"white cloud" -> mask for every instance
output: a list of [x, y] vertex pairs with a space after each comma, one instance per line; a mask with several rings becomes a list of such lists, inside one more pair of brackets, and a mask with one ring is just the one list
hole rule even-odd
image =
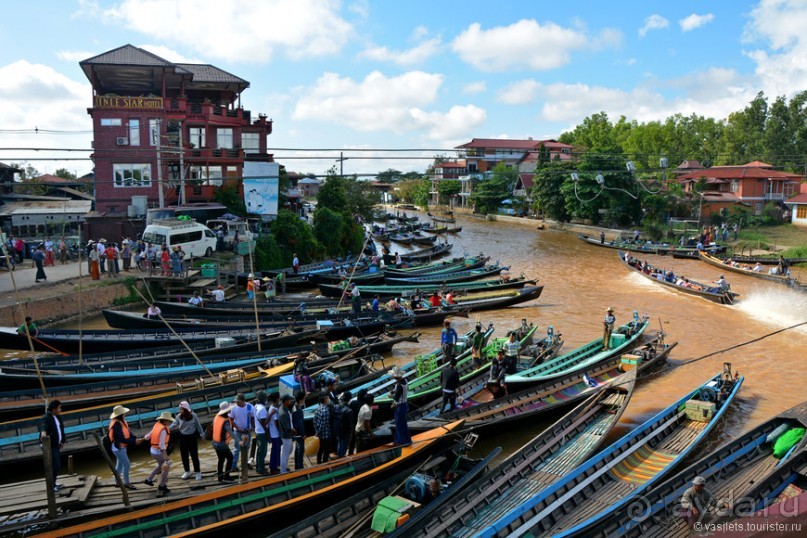
[[413, 31], [409, 39], [413, 42], [417, 42], [422, 40], [428, 36], [429, 32], [427, 27], [423, 25], [418, 25]]
[[371, 47], [361, 52], [359, 56], [373, 61], [384, 62], [390, 62], [402, 66], [413, 66], [421, 63], [438, 52], [442, 41], [438, 38], [434, 38], [423, 42], [408, 50], [398, 51], [392, 50], [385, 46]]
[[714, 15], [710, 13], [703, 15], [693, 14], [679, 20], [679, 24], [683, 32], [688, 32], [710, 23], [714, 20]]
[[769, 96], [785, 95], [791, 96], [807, 87], [807, 39], [802, 31], [807, 25], [807, 5], [801, 0], [761, 0], [756, 8], [751, 11], [750, 20], [742, 37], [747, 43], [762, 42], [767, 45], [767, 49], [758, 48], [745, 53], [757, 64], [755, 72], [758, 79], [757, 88], [764, 91]]
[[309, 91], [298, 99], [292, 116], [293, 120], [311, 120], [328, 122], [365, 132], [382, 131], [401, 133], [416, 131], [423, 131], [429, 139], [438, 139], [459, 133], [468, 134], [485, 119], [485, 111], [472, 105], [454, 106], [446, 113], [423, 110], [435, 101], [443, 79], [442, 75], [413, 71], [394, 77], [388, 77], [376, 70], [359, 82], [333, 73], [325, 73]]
[[125, 0], [114, 7], [104, 11], [103, 16], [108, 22], [117, 22], [131, 29], [209, 58], [222, 59], [233, 62], [269, 62], [278, 51], [282, 51], [295, 60], [338, 53], [353, 33], [353, 27], [339, 15], [340, 2], [336, 0], [265, 0], [258, 2], [247, 0], [234, 0], [226, 2], [215, 0], [176, 0], [169, 2], [158, 0]]
[[487, 89], [485, 81], [476, 81], [465, 85], [462, 90], [462, 94], [477, 94], [486, 92]]
[[72, 62], [76, 63], [95, 56], [99, 53], [94, 52], [79, 50], [62, 50], [56, 52], [56, 56], [61, 60]]
[[519, 69], [546, 70], [563, 66], [570, 61], [571, 52], [591, 45], [585, 34], [580, 31], [562, 27], [553, 23], [541, 24], [533, 19], [523, 19], [509, 26], [500, 26], [484, 31], [479, 23], [474, 23], [453, 40], [452, 48], [462, 60], [482, 71], [495, 72]]
[[502, 103], [514, 105], [521, 105], [530, 103], [535, 100], [537, 91], [541, 88], [540, 84], [534, 80], [530, 79], [515, 82], [509, 85], [499, 93], [497, 100]]
[[[37, 134], [17, 133], [0, 133], [0, 147], [30, 147], [49, 148], [70, 147], [89, 148], [92, 137], [92, 122], [86, 110], [93, 102], [90, 84], [77, 82], [48, 66], [21, 60], [0, 67], [0, 80], [5, 81], [0, 87], [0, 127], [4, 129], [25, 130], [38, 128], [42, 131]], [[32, 161], [31, 164], [42, 172], [49, 172], [62, 166], [84, 173], [92, 168], [90, 161], [64, 161], [56, 163], [47, 161]], [[3, 154], [3, 162], [18, 162], [29, 158], [54, 156], [48, 152], [17, 152]], [[84, 131], [71, 134], [48, 134], [47, 130], [60, 131]], [[88, 157], [89, 153], [71, 153], [71, 157]]]
[[662, 16], [657, 14], [653, 14], [645, 19], [644, 24], [639, 30], [638, 32], [641, 37], [644, 37], [649, 31], [662, 29], [668, 27], [669, 23], [667, 19]]

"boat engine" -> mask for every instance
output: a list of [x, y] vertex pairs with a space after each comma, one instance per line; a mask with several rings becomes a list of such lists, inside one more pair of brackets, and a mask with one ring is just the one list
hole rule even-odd
[[432, 479], [431, 476], [419, 473], [415, 473], [407, 479], [405, 483], [406, 497], [413, 501], [420, 502], [424, 499], [429, 488], [429, 484]]

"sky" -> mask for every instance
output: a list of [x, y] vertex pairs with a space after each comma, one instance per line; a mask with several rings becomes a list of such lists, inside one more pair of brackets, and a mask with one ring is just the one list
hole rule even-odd
[[28, 0], [3, 11], [0, 51], [0, 163], [27, 162], [45, 174], [64, 167], [81, 175], [92, 170], [87, 151], [55, 152], [51, 148], [87, 150], [91, 145], [91, 87], [77, 62], [129, 43], [174, 62], [210, 63], [251, 82], [241, 96], [244, 108], [268, 115], [274, 122], [268, 141], [271, 153], [292, 172], [325, 174], [343, 151], [344, 174], [372, 174], [389, 168], [423, 172], [435, 154], [451, 155], [451, 149], [474, 138], [556, 138], [592, 114], [604, 111], [614, 122], [621, 116], [641, 122], [662, 120], [673, 114], [695, 114], [721, 119], [746, 106], [760, 90], [772, 101], [778, 95], [791, 96], [807, 87], [807, 0], [675, 0], [582, 0], [564, 3], [535, 0], [442, 0], [397, 2], [384, 0]]

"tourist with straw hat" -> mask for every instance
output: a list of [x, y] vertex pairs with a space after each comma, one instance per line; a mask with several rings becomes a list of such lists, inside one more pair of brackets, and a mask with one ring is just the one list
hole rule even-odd
[[167, 450], [170, 439], [169, 425], [174, 422], [174, 417], [170, 411], [164, 411], [158, 416], [155, 424], [150, 433], [145, 436], [143, 440], [149, 440], [151, 444], [150, 452], [156, 463], [156, 467], [144, 481], [144, 483], [150, 486], [154, 485], [153, 481], [159, 473], [161, 477], [158, 487], [158, 496], [162, 496], [170, 492], [167, 486], [168, 475], [170, 470], [171, 462], [168, 458]]
[[615, 323], [615, 317], [613, 313], [614, 311], [612, 307], [608, 307], [603, 322], [604, 326], [603, 345], [603, 350], [608, 350], [610, 346], [610, 339]]
[[130, 483], [130, 468], [131, 466], [127, 450], [129, 445], [139, 445], [142, 441], [131, 432], [125, 416], [130, 410], [122, 405], [118, 405], [114, 407], [110, 416], [110, 422], [108, 430], [108, 436], [111, 446], [111, 450], [116, 459], [116, 470], [126, 488], [133, 490], [137, 488]]

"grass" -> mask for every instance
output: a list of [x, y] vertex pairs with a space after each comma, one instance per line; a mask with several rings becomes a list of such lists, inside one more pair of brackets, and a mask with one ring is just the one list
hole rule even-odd
[[795, 226], [791, 224], [764, 226], [745, 229], [740, 232], [738, 240], [732, 244], [734, 252], [744, 252], [752, 250], [766, 250], [789, 257], [806, 257], [796, 253], [807, 251], [807, 228]]

